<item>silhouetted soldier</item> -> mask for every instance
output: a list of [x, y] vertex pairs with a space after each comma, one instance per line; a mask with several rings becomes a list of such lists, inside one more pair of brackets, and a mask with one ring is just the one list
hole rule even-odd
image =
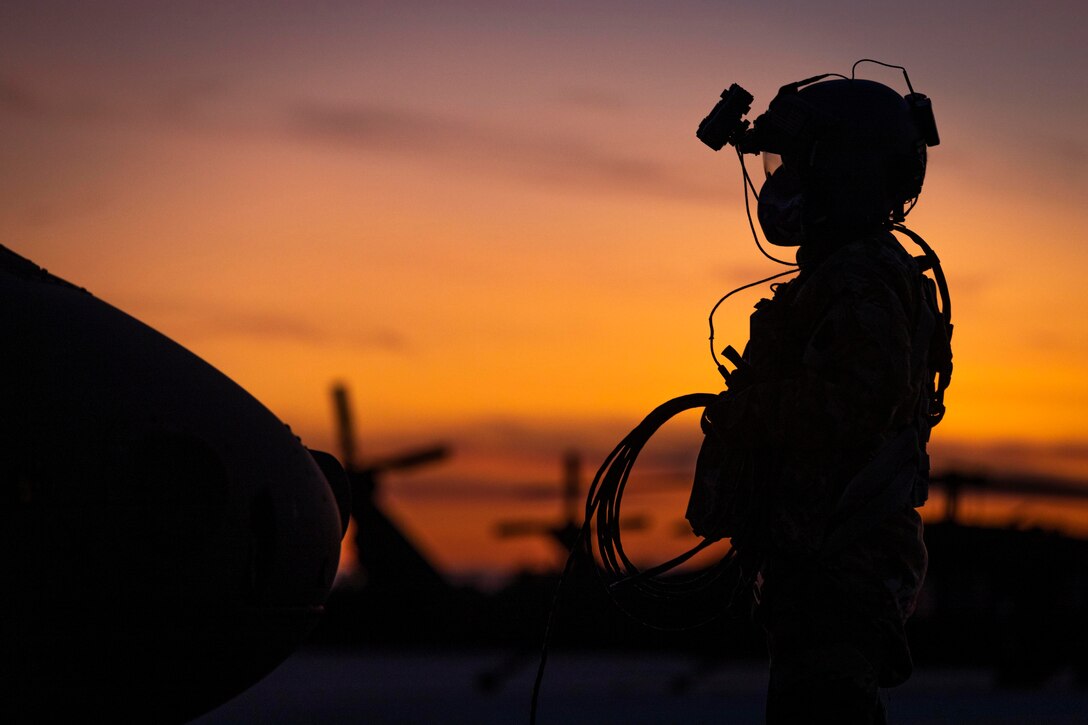
[[843, 79], [811, 83], [823, 77], [785, 86], [737, 147], [762, 152], [767, 177], [759, 197], [759, 221], [770, 243], [798, 247], [799, 276], [774, 287], [773, 299], [761, 299], [751, 317], [750, 340], [718, 403], [707, 408], [702, 423], [707, 433], [688, 516], [696, 533], [713, 538], [728, 536], [757, 578], [758, 619], [766, 629], [771, 666], [767, 710], [768, 723], [878, 723], [886, 721], [877, 686], [897, 686], [910, 676], [912, 664], [904, 629], [925, 575], [927, 560], [918, 508], [927, 497], [929, 430], [943, 411], [940, 394], [948, 379], [935, 381], [934, 367], [951, 367], [947, 335], [924, 264], [909, 255], [890, 232], [920, 194], [926, 163], [926, 146], [937, 143], [935, 127], [920, 122], [911, 100], [876, 82]]

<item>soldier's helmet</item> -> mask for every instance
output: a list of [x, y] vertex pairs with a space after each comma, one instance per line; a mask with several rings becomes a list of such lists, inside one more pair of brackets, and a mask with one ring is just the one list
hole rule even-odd
[[792, 91], [787, 86], [771, 103], [767, 111], [756, 120], [755, 127], [768, 176], [784, 167], [803, 197], [802, 218], [806, 238], [863, 234], [888, 227], [894, 221], [900, 221], [920, 194], [926, 171], [926, 140], [906, 99], [894, 90], [876, 81], [838, 79], [820, 82]]

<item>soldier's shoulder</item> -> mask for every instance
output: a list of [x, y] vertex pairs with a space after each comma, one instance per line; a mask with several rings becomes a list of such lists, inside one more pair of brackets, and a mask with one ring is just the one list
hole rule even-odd
[[822, 286], [837, 292], [862, 292], [876, 288], [899, 288], [918, 275], [918, 270], [914, 260], [890, 233], [886, 235], [856, 241], [844, 245], [826, 259], [812, 279], [814, 286]]

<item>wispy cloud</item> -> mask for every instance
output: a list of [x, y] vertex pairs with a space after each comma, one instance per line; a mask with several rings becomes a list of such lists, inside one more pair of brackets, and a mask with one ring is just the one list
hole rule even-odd
[[1031, 475], [1051, 476], [1088, 482], [1088, 440], [1071, 440], [1046, 442], [1011, 440], [983, 441], [951, 440], [936, 437], [932, 446], [935, 470], [953, 469], [973, 473], [998, 474], [1006, 477], [1014, 475]]
[[4, 112], [26, 116], [38, 116], [48, 112], [48, 108], [44, 101], [22, 84], [10, 78], [0, 76], [0, 112]]
[[123, 120], [132, 116], [132, 112], [117, 98], [112, 98], [103, 93], [92, 91], [66, 92], [62, 93], [44, 89], [21, 78], [0, 75], [0, 113], [44, 121], [83, 122], [88, 121], [112, 121]]
[[291, 133], [306, 139], [376, 151], [389, 151], [414, 154], [439, 150], [452, 151], [466, 147], [474, 149], [488, 142], [487, 135], [483, 130], [470, 125], [422, 113], [373, 105], [342, 105], [316, 103], [295, 103], [287, 110], [288, 128]]
[[572, 87], [559, 94], [557, 100], [561, 103], [571, 108], [599, 113], [618, 114], [633, 107], [629, 99], [611, 91], [588, 87]]
[[340, 347], [400, 354], [410, 353], [411, 345], [406, 337], [395, 330], [379, 326], [351, 325], [343, 327], [321, 324], [299, 317], [273, 311], [219, 306], [194, 302], [149, 300], [138, 305], [141, 312], [156, 319], [164, 332], [189, 337], [228, 337], [284, 341], [324, 347]]
[[[265, 137], [270, 131], [266, 119], [279, 113], [289, 138], [368, 153], [389, 155], [489, 175], [496, 175], [548, 188], [649, 197], [666, 200], [720, 205], [724, 200], [720, 187], [671, 160], [650, 158], [639, 152], [626, 153], [595, 140], [544, 133], [532, 128], [513, 129], [395, 105], [296, 101], [278, 109], [275, 101], [249, 97], [244, 108], [232, 96], [230, 84], [222, 79], [198, 77], [173, 81], [152, 92], [134, 96], [105, 92], [81, 94], [48, 93], [16, 78], [0, 77], [0, 113], [53, 121], [148, 123], [213, 133]], [[568, 92], [555, 102], [613, 114], [623, 109], [624, 100], [608, 94], [584, 89]]]
[[37, 119], [43, 122], [117, 124], [137, 123], [164, 127], [201, 127], [210, 132], [252, 133], [256, 126], [237, 119], [255, 111], [235, 97], [238, 90], [224, 78], [207, 75], [195, 75], [162, 83], [152, 88], [134, 90], [123, 87], [106, 88], [100, 87], [74, 90], [51, 88], [12, 76], [0, 76], [0, 115]]
[[334, 330], [303, 319], [271, 312], [234, 310], [225, 313], [220, 309], [213, 314], [198, 321], [204, 334], [274, 338], [318, 345], [344, 345], [358, 348], [375, 349], [390, 352], [405, 352], [409, 346], [406, 339], [394, 330], [383, 328], [374, 328], [359, 330]]
[[541, 185], [626, 194], [635, 194], [680, 201], [721, 204], [721, 189], [674, 163], [648, 158], [641, 155], [620, 153], [582, 139], [557, 136], [538, 136], [534, 130], [516, 131], [400, 107], [370, 104], [339, 104], [309, 102], [292, 104], [287, 110], [287, 131], [296, 138], [371, 152], [447, 162], [454, 161], [466, 168], [501, 174]]

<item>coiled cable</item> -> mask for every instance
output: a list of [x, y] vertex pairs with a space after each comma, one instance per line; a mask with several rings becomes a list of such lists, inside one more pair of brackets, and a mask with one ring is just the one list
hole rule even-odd
[[[556, 587], [545, 628], [540, 659], [532, 693], [530, 723], [535, 725], [539, 698], [555, 616], [563, 585], [580, 554], [602, 563], [594, 567], [615, 604], [629, 616], [650, 628], [674, 630], [693, 628], [710, 622], [729, 609], [725, 601], [709, 595], [711, 588], [722, 583], [722, 576], [735, 560], [732, 548], [714, 565], [693, 573], [663, 578], [664, 574], [687, 561], [716, 542], [705, 539], [693, 548], [666, 562], [641, 571], [624, 552], [621, 536], [620, 517], [622, 498], [636, 459], [647, 442], [665, 423], [684, 411], [705, 407], [717, 399], [717, 394], [693, 393], [672, 399], [657, 407], [616, 446], [598, 470], [588, 491], [583, 524]], [[696, 619], [691, 616], [691, 604], [697, 600], [708, 606], [710, 613]], [[680, 619], [667, 617], [672, 604], [681, 608], [684, 614]], [[639, 603], [652, 605], [649, 611], [635, 609]], [[733, 584], [733, 595], [741, 587]], [[596, 537], [590, 536], [595, 524]]]

